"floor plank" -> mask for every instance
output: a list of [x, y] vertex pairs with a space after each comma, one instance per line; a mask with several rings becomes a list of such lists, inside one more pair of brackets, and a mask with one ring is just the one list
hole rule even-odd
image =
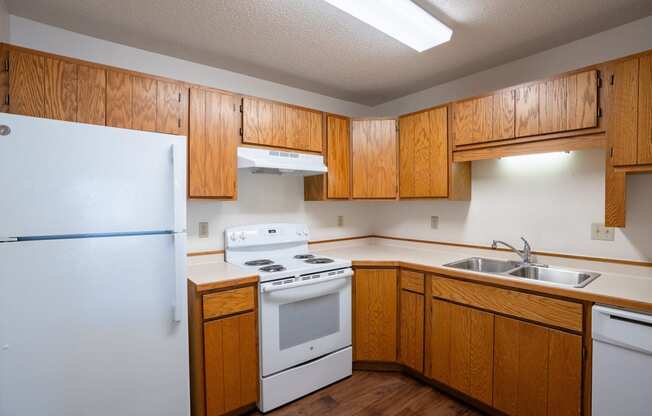
[[[483, 414], [478, 411], [420, 382], [402, 374], [387, 372], [354, 371], [353, 376], [349, 378], [266, 414], [273, 416], [317, 416], [322, 415], [345, 416], [474, 416]], [[250, 416], [261, 415], [261, 412], [251, 412]]]

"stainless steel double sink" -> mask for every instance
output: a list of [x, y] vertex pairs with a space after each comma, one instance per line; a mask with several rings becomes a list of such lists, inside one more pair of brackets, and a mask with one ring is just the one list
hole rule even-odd
[[472, 257], [443, 265], [443, 266], [464, 270], [534, 280], [544, 283], [577, 288], [582, 288], [601, 275], [599, 273], [589, 272], [580, 272], [549, 267], [544, 265], [534, 264], [527, 264], [515, 261], [491, 259], [478, 257]]

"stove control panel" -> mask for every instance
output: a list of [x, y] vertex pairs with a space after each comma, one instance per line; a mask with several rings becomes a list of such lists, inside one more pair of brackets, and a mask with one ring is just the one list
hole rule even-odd
[[290, 224], [280, 223], [278, 224], [270, 224], [234, 227], [225, 230], [225, 240], [227, 248], [254, 246], [278, 244], [308, 242], [309, 234], [307, 227], [303, 224]]

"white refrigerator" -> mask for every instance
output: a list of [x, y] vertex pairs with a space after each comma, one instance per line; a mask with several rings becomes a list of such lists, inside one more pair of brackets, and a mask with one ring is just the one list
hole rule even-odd
[[189, 416], [188, 335], [186, 287], [186, 137], [88, 125], [5, 114], [0, 114], [0, 415], [5, 416], [147, 416]]

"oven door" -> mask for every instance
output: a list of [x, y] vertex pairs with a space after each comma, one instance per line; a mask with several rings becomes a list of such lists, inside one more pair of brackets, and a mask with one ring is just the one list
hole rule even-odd
[[260, 290], [261, 375], [265, 377], [297, 365], [328, 354], [351, 345], [351, 279], [353, 272], [350, 268], [341, 271], [322, 273], [320, 278], [302, 280], [287, 284], [276, 282], [261, 283]]

